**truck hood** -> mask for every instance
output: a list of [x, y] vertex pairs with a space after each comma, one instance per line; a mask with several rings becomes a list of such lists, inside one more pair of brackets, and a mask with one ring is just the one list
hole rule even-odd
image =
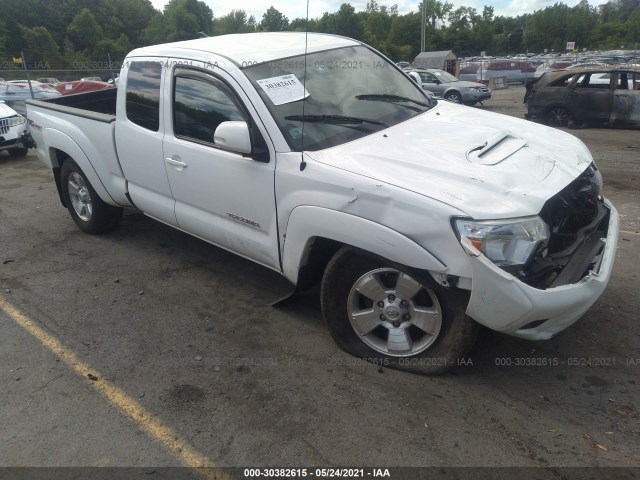
[[410, 120], [352, 142], [320, 151], [305, 152], [310, 159], [429, 197], [452, 206], [475, 219], [506, 218], [538, 214], [544, 202], [571, 182], [592, 162], [591, 154], [580, 140], [564, 132], [524, 120], [440, 101], [436, 107]]

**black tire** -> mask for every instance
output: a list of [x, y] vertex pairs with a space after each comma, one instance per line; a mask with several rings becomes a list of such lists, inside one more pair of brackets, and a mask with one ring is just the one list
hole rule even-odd
[[456, 91], [452, 91], [447, 93], [444, 98], [448, 101], [453, 103], [462, 104], [462, 97], [460, 93]]
[[573, 117], [571, 113], [568, 109], [564, 107], [557, 106], [549, 109], [546, 114], [547, 124], [551, 126], [558, 127], [566, 127], [570, 121], [573, 121]]
[[27, 148], [16, 147], [14, 148], [10, 148], [8, 149], [8, 153], [13, 157], [22, 157], [26, 156], [28, 152]]
[[114, 207], [104, 202], [98, 195], [80, 168], [71, 158], [67, 158], [64, 162], [61, 169], [61, 190], [68, 210], [76, 225], [83, 231], [90, 234], [100, 234], [108, 232], [116, 228], [122, 220], [123, 211], [122, 207]]
[[[425, 272], [420, 272], [388, 261], [351, 247], [343, 247], [332, 258], [326, 268], [321, 285], [321, 304], [324, 317], [333, 338], [342, 349], [351, 354], [376, 364], [427, 375], [441, 374], [457, 365], [459, 360], [465, 356], [473, 345], [480, 326], [464, 313], [470, 296], [465, 291], [440, 286]], [[433, 328], [432, 336], [413, 324], [412, 314], [418, 319], [418, 309], [430, 309], [440, 314], [430, 317], [432, 322], [439, 322], [439, 328]], [[360, 293], [367, 290], [369, 279], [375, 277], [397, 294], [373, 299]], [[359, 302], [358, 307], [370, 320], [362, 331], [372, 330], [364, 335], [357, 333], [352, 323], [351, 313], [355, 302]], [[403, 283], [413, 280], [420, 288], [415, 295], [402, 299], [398, 281], [401, 277]], [[409, 350], [392, 350], [389, 346], [401, 345], [406, 336], [406, 346], [411, 345]], [[400, 299], [405, 307], [389, 303], [389, 298], [395, 302]], [[355, 290], [356, 284], [360, 285], [360, 291]], [[397, 319], [393, 323], [387, 316]], [[390, 338], [402, 340], [391, 342]]]

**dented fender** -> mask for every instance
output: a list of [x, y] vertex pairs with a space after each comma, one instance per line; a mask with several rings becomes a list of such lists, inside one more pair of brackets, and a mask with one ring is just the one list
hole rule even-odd
[[296, 285], [300, 266], [305, 262], [307, 253], [315, 237], [323, 237], [365, 250], [394, 262], [420, 269], [444, 273], [448, 268], [420, 245], [398, 232], [378, 223], [350, 214], [316, 206], [299, 206], [292, 211], [287, 224], [283, 253], [283, 273], [287, 279]]

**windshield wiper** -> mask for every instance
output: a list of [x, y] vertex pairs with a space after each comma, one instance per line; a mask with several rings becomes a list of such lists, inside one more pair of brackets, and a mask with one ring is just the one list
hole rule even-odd
[[423, 102], [406, 97], [390, 94], [364, 94], [362, 95], [357, 95], [354, 97], [358, 100], [377, 101], [381, 101], [394, 103], [401, 102], [410, 102], [427, 108], [431, 108], [431, 105]]
[[284, 117], [287, 120], [302, 121], [306, 122], [321, 123], [340, 125], [360, 125], [365, 123], [382, 126], [386, 128], [390, 125], [380, 121], [357, 117], [336, 115], [291, 115]]

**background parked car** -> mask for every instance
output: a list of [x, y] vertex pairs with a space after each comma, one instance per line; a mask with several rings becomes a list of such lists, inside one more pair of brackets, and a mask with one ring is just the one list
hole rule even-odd
[[491, 98], [491, 90], [484, 85], [479, 83], [460, 80], [454, 76], [443, 70], [435, 69], [411, 69], [406, 72], [419, 75], [422, 83], [422, 88], [431, 92], [436, 96], [455, 103], [463, 103], [470, 106]]
[[47, 84], [53, 86], [58, 84], [59, 83], [60, 83], [58, 79], [57, 78], [49, 77], [42, 77], [44, 78], [39, 78], [35, 81], [39, 82], [43, 84]]
[[64, 82], [57, 84], [54, 88], [62, 95], [67, 95], [107, 89], [110, 88], [114, 88], [114, 85], [103, 81], [88, 81], [81, 80], [77, 81]]
[[640, 126], [640, 69], [634, 68], [627, 69], [607, 67], [599, 69], [589, 68], [550, 72], [542, 76], [527, 92], [525, 96], [527, 107], [526, 119], [542, 121], [555, 126], [565, 126], [572, 122], [579, 124], [627, 124]]
[[0, 83], [0, 101], [4, 101], [8, 105], [22, 115], [26, 116], [26, 111], [25, 100], [32, 98], [39, 99], [44, 99], [57, 97], [61, 95], [51, 86], [33, 80], [30, 87], [26, 80], [16, 80], [3, 83]]
[[504, 77], [507, 83], [522, 83], [526, 85], [533, 79], [537, 67], [528, 61], [512, 59], [491, 60], [488, 64], [478, 71], [478, 81], [484, 82], [488, 83], [491, 78], [498, 77]]
[[30, 146], [28, 139], [27, 123], [25, 118], [0, 100], [0, 151], [5, 150], [12, 156], [25, 156], [28, 150], [26, 144]]

